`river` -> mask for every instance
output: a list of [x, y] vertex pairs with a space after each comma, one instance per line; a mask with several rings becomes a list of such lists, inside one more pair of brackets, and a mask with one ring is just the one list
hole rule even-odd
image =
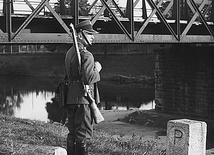
[[[30, 78], [23, 77], [15, 78], [5, 78], [0, 78], [0, 114], [4, 114], [20, 118], [24, 118], [34, 120], [38, 120], [46, 122], [62, 122], [64, 114], [63, 108], [58, 105], [55, 99], [55, 90], [56, 86], [59, 82], [59, 79]], [[149, 87], [139, 84], [118, 84], [111, 82], [107, 81], [103, 81], [98, 83], [101, 100], [100, 104], [98, 105], [101, 110], [115, 110], [113, 109], [122, 110], [137, 109], [144, 110], [155, 109], [154, 96], [154, 88]]]

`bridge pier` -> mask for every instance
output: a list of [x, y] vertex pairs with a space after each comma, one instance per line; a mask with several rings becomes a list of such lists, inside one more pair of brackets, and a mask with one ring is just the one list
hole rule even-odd
[[181, 45], [173, 45], [172, 47], [159, 50], [156, 52], [155, 73], [155, 96], [156, 110], [162, 112], [172, 114], [177, 114], [181, 116], [189, 116], [199, 118], [209, 119], [214, 120], [214, 81], [214, 51], [214, 47], [205, 45], [201, 46], [183, 44]]

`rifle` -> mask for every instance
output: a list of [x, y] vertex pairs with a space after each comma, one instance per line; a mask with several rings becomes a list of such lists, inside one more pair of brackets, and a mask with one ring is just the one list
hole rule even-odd
[[[96, 124], [100, 123], [100, 122], [104, 121], [104, 118], [101, 113], [95, 102], [95, 101], [92, 97], [88, 91], [89, 88], [88, 85], [86, 85], [82, 84], [84, 85], [85, 95], [84, 95], [89, 102], [89, 106], [91, 110], [93, 118]], [[76, 53], [77, 53], [78, 61], [79, 65], [78, 66], [79, 73], [81, 73], [81, 58], [77, 42], [77, 37], [75, 29], [73, 24], [72, 23], [70, 24], [72, 35], [72, 37]]]

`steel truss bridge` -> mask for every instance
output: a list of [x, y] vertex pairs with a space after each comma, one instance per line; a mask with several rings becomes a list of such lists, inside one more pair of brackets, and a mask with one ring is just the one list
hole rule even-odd
[[57, 2], [53, 2], [53, 0], [0, 0], [0, 44], [4, 45], [25, 44], [53, 44], [72, 43], [72, 37], [69, 27], [70, 23], [76, 24], [83, 20], [87, 19], [91, 20], [96, 30], [100, 32], [95, 37], [95, 43], [177, 43], [206, 43], [210, 44], [214, 43], [214, 0], [126, 0], [126, 7], [121, 7], [118, 1], [112, 0], [95, 0], [82, 11], [78, 0], [72, 0], [69, 4], [64, 0], [60, 0]]

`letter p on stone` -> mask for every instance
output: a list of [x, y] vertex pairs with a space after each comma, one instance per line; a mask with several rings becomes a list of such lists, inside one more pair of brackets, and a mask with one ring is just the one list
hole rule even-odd
[[192, 120], [186, 119], [182, 119], [178, 120], [170, 120], [167, 124], [167, 142], [166, 155], [206, 155], [206, 143], [207, 129], [207, 125], [205, 122]]

